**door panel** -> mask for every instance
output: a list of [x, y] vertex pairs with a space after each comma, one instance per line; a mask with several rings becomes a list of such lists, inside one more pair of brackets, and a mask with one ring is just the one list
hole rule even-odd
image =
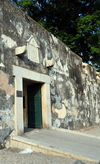
[[28, 127], [31, 128], [42, 128], [42, 116], [41, 101], [41, 85], [39, 84], [33, 84], [35, 85], [28, 86]]

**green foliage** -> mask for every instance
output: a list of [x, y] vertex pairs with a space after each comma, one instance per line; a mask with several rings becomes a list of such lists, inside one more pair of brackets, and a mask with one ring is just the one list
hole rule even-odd
[[100, 54], [100, 1], [98, 0], [86, 0], [88, 1], [82, 0], [10, 0], [14, 2], [15, 2], [18, 7], [19, 7], [41, 25], [56, 36], [58, 38], [68, 46], [72, 49], [71, 50], [78, 54], [78, 55], [82, 57], [83, 61], [88, 63], [89, 62], [95, 66], [100, 72], [100, 64], [99, 60]]
[[85, 52], [82, 45], [81, 49], [80, 47], [80, 52], [82, 52], [83, 56], [82, 55], [83, 60], [87, 62], [90, 61], [93, 65], [97, 65], [95, 67], [97, 68], [98, 67], [99, 72], [100, 70], [100, 65], [99, 61], [100, 53], [100, 11], [98, 10], [95, 11], [95, 12], [89, 15], [87, 15], [83, 17], [79, 17], [77, 23], [77, 30], [78, 34], [80, 34], [79, 40], [83, 43], [84, 46], [85, 44]]

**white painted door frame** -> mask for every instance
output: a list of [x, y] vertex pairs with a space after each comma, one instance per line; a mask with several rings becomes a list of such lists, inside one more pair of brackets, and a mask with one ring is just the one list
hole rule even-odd
[[51, 127], [51, 107], [50, 90], [50, 76], [35, 72], [24, 68], [13, 65], [13, 74], [15, 77], [15, 130], [18, 136], [24, 133], [24, 129], [23, 112], [23, 79], [26, 79], [31, 80], [36, 82], [40, 82], [43, 83], [41, 90], [42, 96], [42, 122], [43, 128], [47, 128]]

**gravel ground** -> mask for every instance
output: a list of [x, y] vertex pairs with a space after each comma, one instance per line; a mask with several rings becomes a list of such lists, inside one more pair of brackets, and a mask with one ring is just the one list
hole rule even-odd
[[20, 154], [18, 153], [22, 150], [12, 148], [8, 149], [4, 148], [6, 149], [0, 149], [0, 164], [96, 164], [98, 163], [83, 161], [68, 158], [64, 158], [50, 155], [46, 155], [41, 153], [37, 153], [35, 152], [28, 154]]

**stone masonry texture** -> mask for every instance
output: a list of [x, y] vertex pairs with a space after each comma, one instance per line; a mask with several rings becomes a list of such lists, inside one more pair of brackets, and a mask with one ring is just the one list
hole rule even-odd
[[[40, 73], [45, 74], [50, 76], [51, 80], [50, 90], [51, 92], [51, 100], [52, 126], [60, 128], [75, 130], [88, 127], [95, 125], [100, 124], [100, 74], [93, 69], [90, 65], [83, 63], [81, 58], [73, 52], [64, 44], [33, 20], [27, 15], [8, 1], [4, 0], [0, 2], [0, 143], [3, 143], [4, 141], [10, 134], [14, 129], [14, 116], [15, 94], [15, 86], [13, 73], [13, 69], [12, 65], [21, 67]], [[33, 37], [38, 46], [39, 62], [35, 62], [28, 58], [28, 54], [27, 49], [23, 51], [24, 55], [15, 55], [15, 48], [24, 46], [27, 47], [27, 41], [31, 36]], [[54, 62], [50, 66], [46, 66], [46, 61], [52, 61], [52, 58]]]

